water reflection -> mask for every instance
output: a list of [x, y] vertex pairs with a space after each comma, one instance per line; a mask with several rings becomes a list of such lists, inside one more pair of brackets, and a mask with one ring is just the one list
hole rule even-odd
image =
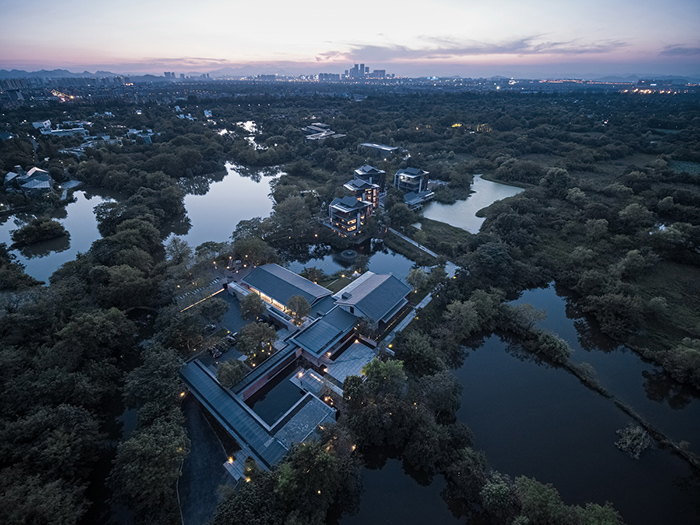
[[[305, 269], [314, 267], [329, 275], [340, 271], [351, 270], [355, 267], [356, 261], [343, 258], [340, 250], [331, 250], [330, 247], [318, 246], [317, 251], [312, 250], [309, 257], [298, 258], [288, 263], [288, 268], [298, 274]], [[369, 249], [361, 246], [358, 250], [358, 257], [368, 257], [367, 269], [375, 273], [382, 274], [392, 273], [397, 277], [405, 279], [409, 271], [416, 265], [413, 261], [393, 251], [386, 249], [372, 253]], [[327, 252], [325, 255], [318, 257], [319, 253]]]
[[22, 257], [28, 259], [45, 257], [50, 255], [53, 253], [59, 253], [70, 249], [70, 234], [59, 237], [19, 248], [18, 250]]
[[[48, 282], [49, 276], [64, 263], [74, 259], [79, 252], [86, 252], [90, 247], [93, 241], [100, 237], [94, 212], [94, 208], [99, 204], [121, 198], [118, 193], [106, 191], [84, 190], [74, 191], [74, 200], [50, 216], [62, 224], [69, 233], [68, 236], [37, 243], [19, 250], [17, 249], [10, 251], [24, 267], [27, 274], [41, 281]], [[0, 223], [0, 242], [12, 245], [11, 233], [35, 217], [28, 213], [20, 213]]]
[[180, 179], [179, 184], [187, 194], [196, 195], [206, 195], [209, 191], [212, 182], [218, 182], [222, 180], [227, 173], [228, 172], [220, 172], [220, 173], [203, 176], [198, 176]]
[[358, 513], [352, 516], [344, 516], [341, 525], [373, 525], [396, 524], [411, 525], [464, 523], [462, 519], [455, 518], [440, 494], [446, 484], [441, 476], [437, 478], [429, 486], [422, 486], [413, 478], [405, 473], [399, 460], [389, 458], [380, 470], [365, 469], [363, 473], [363, 484], [364, 490]]
[[666, 523], [697, 524], [693, 493], [680, 487], [682, 482], [688, 487], [697, 486], [697, 480], [686, 463], [664, 448], [646, 451], [638, 461], [633, 460], [615, 447], [616, 431], [630, 422], [630, 418], [615, 407], [613, 402], [588, 389], [573, 376], [562, 370], [539, 364], [528, 358], [514, 360], [517, 350], [496, 336], [490, 336], [482, 347], [475, 351], [455, 373], [463, 387], [462, 404], [457, 417], [474, 431], [475, 448], [484, 450], [489, 463], [493, 468], [513, 476], [526, 475], [547, 483], [553, 483], [567, 504], [582, 504], [590, 500], [601, 504], [610, 500], [628, 523], [651, 524]]
[[698, 397], [698, 392], [690, 386], [679, 384], [671, 378], [662, 370], [645, 370], [641, 372], [644, 379], [644, 389], [648, 398], [654, 401], [661, 402], [667, 402], [670, 408], [677, 410], [685, 408]]
[[187, 211], [187, 218], [172, 226], [173, 236], [179, 236], [193, 247], [197, 246], [207, 241], [223, 242], [229, 239], [239, 221], [259, 217], [266, 217], [270, 215], [273, 203], [270, 197], [270, 182], [281, 173], [279, 169], [249, 170], [230, 163], [226, 163], [226, 174], [221, 173], [208, 177], [202, 177], [181, 181], [186, 190], [190, 188], [195, 191], [185, 196], [184, 204]]
[[546, 288], [525, 291], [514, 304], [527, 303], [547, 312], [547, 318], [538, 323], [539, 327], [552, 331], [567, 341], [573, 350], [570, 360], [576, 363], [589, 363], [595, 370], [597, 380], [618, 398], [634, 407], [646, 420], [677, 442], [683, 440], [689, 442], [692, 450], [700, 451], [700, 397], [700, 392], [689, 386], [682, 385], [666, 375], [660, 367], [643, 359], [633, 351], [613, 341], [601, 333], [595, 320], [587, 317], [581, 317], [581, 311], [576, 307], [574, 297], [563, 288], [551, 285]]

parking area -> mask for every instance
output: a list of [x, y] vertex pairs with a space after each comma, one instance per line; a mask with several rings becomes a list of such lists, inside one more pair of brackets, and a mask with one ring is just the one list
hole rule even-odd
[[178, 285], [178, 294], [174, 297], [174, 301], [179, 307], [184, 308], [199, 301], [220, 289], [224, 282], [222, 277], [213, 273], [207, 273], [207, 275], [186, 284]]
[[227, 344], [225, 351], [223, 347], [226, 342], [226, 335], [239, 333], [241, 328], [251, 322], [243, 319], [241, 313], [239, 300], [227, 292], [216, 295], [228, 304], [228, 310], [224, 315], [220, 323], [216, 324], [216, 330], [212, 330], [212, 343], [207, 346], [212, 346], [220, 341], [222, 352], [220, 356], [214, 358], [209, 352], [203, 352], [197, 357], [207, 366], [215, 366], [222, 362], [238, 359], [243, 361], [244, 355], [238, 351], [235, 344]]

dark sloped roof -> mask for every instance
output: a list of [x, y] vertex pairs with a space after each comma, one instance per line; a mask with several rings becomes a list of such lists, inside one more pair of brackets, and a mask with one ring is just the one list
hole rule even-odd
[[187, 364], [181, 371], [182, 378], [195, 396], [236, 439], [249, 446], [268, 468], [278, 463], [287, 451], [286, 447], [278, 440], [273, 438], [270, 433], [243, 403], [222, 387], [205, 368], [201, 362], [196, 360]]
[[382, 320], [385, 316], [394, 310], [400, 303], [404, 302], [407, 294], [411, 291], [411, 287], [391, 274], [385, 275], [378, 275], [374, 274], [367, 278], [363, 282], [346, 293], [342, 290], [335, 296], [338, 297], [337, 304], [352, 306], [359, 310], [356, 314], [364, 316], [375, 322]]
[[312, 305], [317, 301], [331, 294], [330, 291], [302, 277], [295, 273], [276, 264], [267, 264], [256, 268], [244, 278], [243, 282], [285, 305], [292, 296], [299, 295], [303, 297]]
[[365, 174], [378, 174], [385, 173], [384, 171], [370, 165], [364, 165], [354, 171]]
[[417, 203], [421, 202], [422, 200], [417, 193], [413, 192], [409, 192], [405, 194], [404, 195], [404, 201], [406, 204]]
[[399, 173], [407, 174], [412, 176], [421, 175], [426, 173], [428, 173], [423, 170], [416, 168], [410, 167], [406, 167], [408, 168], [401, 169], [400, 168]]
[[51, 183], [47, 180], [43, 180], [39, 178], [34, 179], [30, 179], [25, 183], [21, 185], [22, 188], [29, 189], [51, 189]]
[[378, 185], [371, 183], [361, 179], [353, 179], [344, 185], [344, 187], [351, 191], [361, 190], [370, 189], [368, 188], [378, 187]]
[[358, 200], [357, 198], [349, 196], [345, 196], [341, 198], [336, 198], [331, 202], [331, 206], [339, 206], [347, 209], [348, 210], [356, 210], [365, 208], [368, 204]]
[[315, 320], [315, 321], [290, 340], [313, 355], [319, 356], [332, 346], [345, 335], [349, 333], [357, 321], [357, 317], [352, 315], [340, 308], [334, 307], [328, 314]]

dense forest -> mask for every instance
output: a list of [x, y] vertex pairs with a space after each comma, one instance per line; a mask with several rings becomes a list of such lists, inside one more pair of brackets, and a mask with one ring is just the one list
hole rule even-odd
[[[460, 267], [453, 280], [438, 272], [413, 279], [422, 292], [439, 292], [421, 315], [393, 344], [394, 357], [386, 351], [366, 368], [364, 381], [352, 376], [345, 383], [338, 424], [315, 441], [295, 447], [273, 472], [255, 471], [240, 490], [226, 494], [213, 523], [325, 523], [357, 508], [361, 489], [359, 470], [365, 458], [377, 453], [399, 458], [415, 477], [445, 477], [444, 497], [455, 514], [485, 523], [551, 524], [622, 523], [622, 518], [605, 502], [566, 506], [553, 487], [524, 476], [513, 478], [490, 469], [485, 455], [473, 449], [471, 432], [456, 420], [460, 387], [450, 370], [466, 357], [466, 343], [495, 332], [518, 340], [527, 354], [567, 370], [596, 389], [589, 371], [570, 363], [567, 343], [534, 325], [534, 312], [505, 304], [525, 289], [557, 282], [571, 291], [574, 304], [614, 342], [623, 343], [659, 365], [674, 380], [700, 389], [700, 106], [695, 95], [434, 93], [393, 96], [378, 89], [362, 100], [341, 96], [281, 96], [262, 92], [212, 100], [192, 98], [179, 102], [184, 112], [212, 111], [213, 119], [183, 120], [169, 104], [117, 104], [102, 106], [78, 102], [6, 111], [2, 118], [18, 137], [0, 142], [0, 171], [39, 166], [59, 181], [78, 180], [90, 187], [117, 190], [124, 198], [97, 207], [100, 238], [89, 251], [55, 271], [46, 287], [25, 274], [6, 246], [0, 244], [0, 514], [4, 523], [110, 523], [114, 508], [125, 508], [134, 523], [179, 523], [175, 483], [190, 446], [180, 407], [179, 367], [219, 309], [201, 306], [180, 313], [172, 304], [177, 284], [194, 278], [211, 258], [246, 255], [261, 262], [285, 257], [314, 242], [347, 245], [318, 224], [332, 198], [340, 196], [354, 169], [368, 161], [392, 175], [399, 167], [416, 166], [449, 184], [435, 193], [445, 204], [468, 196], [473, 174], [522, 186], [525, 192], [485, 209], [486, 221], [478, 235], [419, 217], [390, 190], [383, 211], [369, 226], [371, 236], [390, 226], [419, 241]], [[221, 238], [196, 248], [167, 239], [175, 223], [186, 221], [185, 193], [205, 193], [227, 160], [247, 168], [281, 167], [285, 174], [273, 184], [273, 215], [230, 225], [236, 243]], [[118, 138], [116, 142], [95, 143], [79, 156], [59, 150], [79, 146], [78, 138], [40, 136], [29, 122], [46, 119], [91, 119], [93, 134]], [[55, 197], [2, 193], [2, 206], [34, 213], [36, 224], [18, 235], [17, 242], [31, 243], [53, 227], [48, 214], [64, 204]], [[358, 146], [365, 141], [405, 147], [411, 157], [373, 158]], [[313, 122], [325, 122], [344, 137], [311, 143], [300, 129]], [[136, 428], [127, 435], [118, 419], [127, 407], [138, 410]], [[128, 129], [152, 129], [151, 144], [128, 135]]]

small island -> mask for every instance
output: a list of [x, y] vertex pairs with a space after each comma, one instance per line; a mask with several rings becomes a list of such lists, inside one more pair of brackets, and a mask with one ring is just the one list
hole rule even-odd
[[23, 226], [19, 229], [14, 231], [11, 236], [15, 246], [19, 247], [34, 244], [43, 241], [53, 239], [64, 236], [69, 235], [67, 231], [61, 223], [52, 219], [46, 218], [35, 218]]

